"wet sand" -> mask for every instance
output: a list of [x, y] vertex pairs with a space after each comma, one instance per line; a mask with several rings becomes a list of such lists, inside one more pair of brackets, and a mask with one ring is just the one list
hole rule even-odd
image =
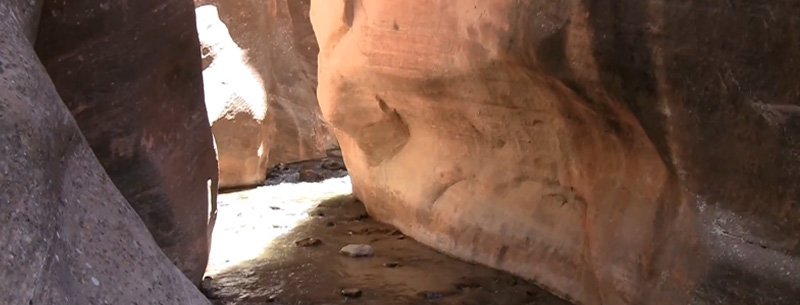
[[[316, 183], [281, 184], [221, 195], [217, 223], [215, 230], [211, 258], [203, 290], [214, 304], [345, 304], [404, 305], [408, 304], [509, 305], [521, 304], [570, 305], [529, 282], [499, 271], [457, 260], [435, 251], [403, 235], [392, 227], [375, 221], [368, 217], [362, 204], [350, 195], [349, 178], [343, 177]], [[375, 253], [372, 257], [354, 258], [339, 254], [339, 249], [349, 244], [369, 244]], [[342, 289], [357, 289], [350, 298], [342, 294]], [[320, 239], [319, 243], [305, 241], [304, 246], [296, 243], [307, 238]]]

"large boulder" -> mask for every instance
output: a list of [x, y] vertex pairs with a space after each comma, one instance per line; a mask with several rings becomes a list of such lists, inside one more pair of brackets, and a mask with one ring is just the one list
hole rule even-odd
[[800, 31], [796, 26], [800, 8], [792, 1], [720, 1], [712, 3], [617, 0], [573, 1], [393, 1], [313, 0], [311, 19], [320, 45], [318, 91], [322, 112], [335, 128], [357, 196], [365, 203], [371, 216], [396, 226], [414, 238], [450, 254], [522, 275], [579, 304], [795, 304], [800, 297], [800, 168], [800, 86]]
[[316, 57], [318, 49], [309, 18], [309, 1], [271, 0], [263, 1], [229, 0], [195, 0], [198, 30], [200, 38], [204, 69], [203, 74], [207, 105], [218, 152], [221, 188], [262, 184], [265, 180], [268, 167], [278, 163], [325, 157], [325, 150], [338, 146], [329, 125], [322, 119], [316, 97]]
[[0, 304], [209, 304], [205, 298], [162, 252], [145, 226], [98, 161], [69, 111], [60, 98], [32, 47], [37, 1], [21, 0], [2, 0], [0, 4], [0, 106], [0, 220], [0, 271]]
[[142, 0], [130, 2], [122, 0], [102, 2], [45, 0], [36, 45], [37, 52], [62, 99], [72, 113], [95, 154], [117, 187], [137, 212], [165, 253], [192, 282], [199, 285], [206, 267], [210, 248], [210, 236], [216, 211], [217, 167], [203, 96], [201, 61], [197, 53], [198, 43], [192, 2], [187, 0]]

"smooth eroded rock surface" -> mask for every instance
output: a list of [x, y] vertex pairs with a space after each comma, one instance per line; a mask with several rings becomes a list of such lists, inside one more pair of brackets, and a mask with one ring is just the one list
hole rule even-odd
[[273, 0], [265, 1], [220, 0], [195, 0], [199, 36], [204, 70], [203, 74], [208, 114], [216, 141], [219, 161], [221, 187], [230, 187], [256, 185], [264, 182], [268, 167], [278, 163], [325, 157], [325, 150], [338, 146], [330, 127], [322, 118], [316, 98], [316, 62], [318, 49], [308, 16], [309, 6], [308, 0], [302, 1]]
[[38, 59], [27, 34], [31, 29], [27, 23], [35, 13], [36, 1], [6, 0], [0, 2], [0, 116], [0, 230], [0, 304], [210, 304], [161, 251], [143, 223], [108, 176], [90, 148]]
[[210, 236], [216, 211], [217, 169], [211, 133], [203, 100], [201, 62], [197, 54], [198, 40], [194, 23], [194, 8], [191, 1], [183, 0], [156, 1], [152, 0], [130, 1], [118, 0], [101, 2], [80, 0], [68, 1], [44, 0], [36, 49], [59, 94], [73, 115], [95, 154], [117, 187], [140, 216], [163, 251], [195, 284], [199, 284], [208, 261]]
[[797, 24], [800, 8], [791, 1], [719, 2], [715, 3], [611, 0], [581, 1], [433, 1], [425, 2], [322, 0], [312, 2], [311, 16], [320, 49], [318, 93], [322, 112], [335, 128], [356, 193], [374, 218], [391, 223], [410, 236], [447, 253], [522, 275], [579, 304], [794, 304], [800, 297], [800, 154], [799, 88], [800, 54]]

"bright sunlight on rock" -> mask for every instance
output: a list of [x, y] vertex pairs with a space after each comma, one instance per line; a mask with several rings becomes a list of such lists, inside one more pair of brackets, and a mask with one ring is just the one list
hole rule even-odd
[[316, 99], [316, 55], [318, 50], [308, 15], [309, 1], [285, 0], [271, 1], [212, 0], [195, 0], [198, 31], [203, 68], [205, 99], [218, 153], [221, 188], [259, 185], [264, 180], [267, 167], [283, 162], [292, 162], [323, 157], [326, 149], [338, 147], [329, 125], [323, 119]]

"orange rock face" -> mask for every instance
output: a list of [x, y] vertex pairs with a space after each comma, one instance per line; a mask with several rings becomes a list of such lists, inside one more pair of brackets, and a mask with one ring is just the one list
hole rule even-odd
[[308, 1], [270, 0], [266, 1], [216, 0], [195, 0], [196, 12], [204, 69], [203, 73], [207, 107], [217, 147], [221, 187], [256, 185], [264, 182], [268, 167], [275, 164], [324, 157], [325, 150], [338, 146], [329, 125], [321, 117], [315, 93], [316, 85], [316, 57], [318, 49], [308, 16]]
[[[404, 233], [445, 252], [531, 278], [561, 296], [581, 304], [689, 304], [691, 299], [706, 304], [742, 303], [789, 304], [800, 295], [800, 190], [799, 144], [791, 135], [800, 131], [798, 90], [791, 80], [800, 76], [800, 51], [792, 46], [800, 41], [783, 42], [799, 9], [782, 0], [755, 14], [768, 19], [767, 27], [746, 27], [739, 22], [751, 4], [733, 10], [647, 1], [386, 1], [322, 0], [312, 2], [311, 17], [320, 47], [318, 96], [323, 114], [335, 128], [358, 197], [373, 216], [401, 228]], [[761, 67], [746, 64], [758, 59]]]

